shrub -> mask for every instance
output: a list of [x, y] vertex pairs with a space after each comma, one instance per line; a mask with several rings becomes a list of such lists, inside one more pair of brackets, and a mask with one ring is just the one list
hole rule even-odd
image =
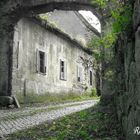
[[97, 92], [96, 88], [92, 88], [94, 89], [91, 89], [91, 95], [89, 96], [93, 97], [97, 97]]

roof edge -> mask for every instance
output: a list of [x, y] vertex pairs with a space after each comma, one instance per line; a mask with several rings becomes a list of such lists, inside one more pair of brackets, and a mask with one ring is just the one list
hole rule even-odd
[[47, 30], [56, 34], [57, 35], [58, 35], [62, 38], [67, 40], [73, 44], [75, 45], [73, 46], [80, 48], [84, 51], [91, 55], [93, 54], [93, 53], [90, 48], [86, 48], [79, 42], [75, 39], [74, 39], [69, 35], [58, 28], [51, 25], [48, 21], [44, 20], [37, 16], [35, 17], [30, 17], [26, 18], [33, 22], [41, 26]]
[[74, 11], [74, 12], [78, 18], [82, 21], [84, 25], [94, 33], [99, 37], [101, 37], [101, 33], [99, 32], [98, 31], [98, 30], [93, 27], [93, 25], [92, 27], [88, 21], [87, 23], [87, 21], [81, 14], [76, 11]]

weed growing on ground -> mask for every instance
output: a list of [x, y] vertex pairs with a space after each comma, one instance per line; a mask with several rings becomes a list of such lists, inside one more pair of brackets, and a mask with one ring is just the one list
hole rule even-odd
[[65, 102], [72, 101], [79, 101], [83, 100], [96, 99], [100, 99], [99, 97], [95, 96], [94, 96], [90, 94], [84, 93], [86, 94], [78, 94], [72, 93], [66, 94], [62, 93], [64, 94], [51, 94], [47, 93], [43, 95], [38, 95], [33, 93], [29, 93], [25, 96], [21, 95], [22, 94], [17, 94], [18, 101], [19, 101], [22, 106], [26, 105], [26, 106], [30, 105], [29, 106], [36, 103], [41, 103], [45, 104], [48, 103], [46, 104], [55, 103]]
[[62, 118], [56, 121], [55, 121], [48, 123], [47, 122], [41, 125], [34, 128], [22, 131], [9, 136], [10, 137], [6, 140], [20, 140], [24, 139], [29, 140], [29, 139], [36, 140], [124, 140], [121, 131], [119, 124], [116, 118], [114, 113], [105, 113], [95, 110], [95, 107], [92, 108], [88, 109]]

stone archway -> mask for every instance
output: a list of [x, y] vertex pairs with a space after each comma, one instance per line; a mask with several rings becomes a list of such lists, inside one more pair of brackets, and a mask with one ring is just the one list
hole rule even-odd
[[0, 50], [0, 74], [1, 72], [0, 81], [0, 97], [5, 96], [9, 97], [12, 96], [11, 90], [12, 88], [11, 84], [12, 76], [12, 67], [13, 41], [14, 31], [14, 27], [18, 20], [25, 16], [32, 16], [41, 13], [52, 11], [55, 9], [62, 10], [75, 10], [75, 11], [79, 10], [83, 10], [83, 9], [92, 11], [99, 19], [101, 22], [102, 18], [102, 17], [98, 9], [97, 5], [91, 5], [90, 1], [88, 0], [39, 0], [13, 0], [5, 0], [4, 2], [0, 2]]

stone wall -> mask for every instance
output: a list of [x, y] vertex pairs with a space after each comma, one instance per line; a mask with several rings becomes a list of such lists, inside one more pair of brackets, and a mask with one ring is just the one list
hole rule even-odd
[[115, 59], [115, 82], [115, 101], [118, 117], [123, 129], [123, 131], [126, 137], [126, 140], [138, 140], [140, 139], [140, 135], [137, 133], [135, 135], [134, 130], [137, 128], [135, 127], [139, 127], [137, 132], [138, 132], [140, 131], [140, 25], [140, 4], [139, 0], [136, 0], [134, 6], [133, 24], [133, 28], [127, 31], [127, 33], [122, 34], [119, 38], [116, 44], [114, 49]]
[[[9, 52], [10, 46], [10, 42], [11, 36], [10, 38], [11, 31], [8, 35], [7, 31], [8, 33], [10, 30], [10, 28], [4, 28], [9, 26], [9, 24], [7, 22], [7, 20], [10, 20], [10, 18], [6, 16], [6, 11], [7, 13], [6, 9], [4, 12], [5, 6], [3, 6], [3, 9], [1, 8], [0, 9], [0, 18], [1, 16], [0, 23], [0, 96], [7, 95], [8, 95], [9, 83], [8, 85], [9, 71], [9, 58], [10, 50]], [[5, 5], [5, 4], [6, 3], [2, 4]], [[0, 4], [1, 6], [1, 2]]]
[[[65, 39], [57, 33], [51, 32], [32, 21], [24, 18], [24, 19], [20, 20], [15, 28], [14, 42], [13, 57], [12, 88], [12, 94], [20, 94], [22, 95], [31, 93], [41, 95], [39, 94], [52, 93], [60, 94], [65, 93], [81, 93], [85, 91], [84, 89], [85, 85], [91, 88], [93, 87], [89, 85], [89, 72], [90, 67], [87, 72], [82, 63], [83, 63], [80, 58], [81, 57], [88, 59], [91, 57], [88, 53], [73, 44], [72, 42]], [[47, 57], [47, 70], [46, 75], [41, 74], [36, 71], [37, 62], [37, 58], [36, 53], [37, 49], [45, 52]], [[66, 80], [60, 80], [60, 59], [64, 60], [67, 65], [67, 76]], [[83, 82], [79, 83], [77, 80], [77, 68], [78, 64], [82, 68], [82, 72]], [[94, 76], [93, 79], [94, 81]]]
[[[9, 69], [8, 65], [9, 61], [8, 58], [9, 56], [8, 55], [9, 47], [7, 45], [7, 40], [6, 39], [8, 38], [3, 38], [6, 40], [2, 42], [6, 44], [4, 44], [2, 45], [0, 51], [0, 94], [1, 96], [7, 94], [8, 94], [8, 69]], [[6, 46], [8, 47], [5, 47]]]

